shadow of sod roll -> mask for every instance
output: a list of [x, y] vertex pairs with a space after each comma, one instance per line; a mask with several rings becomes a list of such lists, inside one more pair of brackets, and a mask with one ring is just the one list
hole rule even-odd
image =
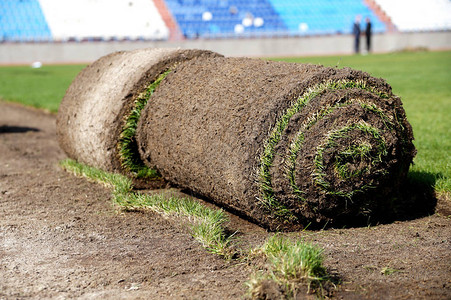
[[209, 51], [149, 48], [130, 51], [117, 52], [102, 57], [88, 66], [80, 72], [68, 89], [61, 103], [57, 117], [57, 133], [60, 146], [67, 154], [71, 158], [86, 164], [106, 171], [123, 173], [136, 180], [135, 184], [149, 183], [151, 178], [159, 178], [158, 172], [145, 166], [140, 159], [136, 144], [135, 136], [137, 123], [142, 109], [148, 100], [150, 96], [168, 73], [179, 64], [192, 59], [197, 59], [220, 55]]
[[204, 197], [245, 217], [270, 230], [298, 230], [310, 224], [321, 226], [325, 224], [354, 224], [391, 209], [398, 188], [405, 177], [416, 151], [412, 143], [413, 133], [399, 98], [392, 94], [391, 88], [384, 80], [375, 78], [366, 73], [347, 68], [339, 69], [314, 65], [264, 61], [259, 59], [218, 57], [191, 61], [177, 67], [169, 74], [143, 110], [137, 129], [137, 140], [141, 157], [147, 166], [158, 169], [165, 179]]

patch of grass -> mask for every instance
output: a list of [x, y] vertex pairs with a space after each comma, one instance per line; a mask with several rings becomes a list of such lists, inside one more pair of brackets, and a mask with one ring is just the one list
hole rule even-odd
[[25, 105], [31, 106], [48, 110], [52, 112], [57, 112], [60, 103], [68, 87], [76, 76], [86, 65], [45, 65], [38, 69], [34, 69], [29, 66], [0, 66], [0, 99], [21, 103]]
[[155, 90], [161, 82], [170, 72], [170, 69], [160, 75], [157, 79], [148, 86], [148, 88], [135, 99], [133, 108], [131, 110], [129, 116], [127, 116], [125, 124], [120, 136], [118, 144], [119, 153], [119, 157], [123, 168], [132, 174], [137, 178], [159, 178], [160, 176], [157, 170], [147, 167], [142, 161], [139, 156], [137, 143], [136, 140], [136, 131], [141, 114], [142, 111]]
[[60, 166], [65, 170], [79, 177], [83, 177], [91, 181], [95, 182], [100, 183], [108, 187], [113, 188], [115, 197], [121, 195], [125, 195], [131, 192], [133, 187], [132, 182], [129, 178], [121, 174], [115, 173], [109, 173], [83, 164], [71, 159], [66, 159], [61, 161], [60, 162]]
[[392, 268], [387, 266], [388, 267], [383, 267], [381, 270], [381, 274], [386, 275], [391, 275], [395, 273], [400, 272], [400, 270]]
[[127, 210], [140, 209], [148, 209], [163, 215], [181, 218], [189, 224], [191, 235], [207, 249], [213, 253], [230, 259], [234, 254], [230, 244], [234, 236], [226, 234], [225, 226], [229, 221], [228, 217], [222, 209], [219, 210], [211, 209], [189, 198], [181, 198], [170, 196], [161, 195], [161, 194], [150, 195], [138, 193], [132, 193], [120, 198], [115, 203]]
[[228, 259], [234, 255], [234, 251], [231, 246], [233, 235], [226, 234], [225, 225], [230, 222], [224, 211], [211, 209], [189, 198], [182, 198], [170, 197], [159, 194], [150, 195], [134, 192], [131, 180], [123, 175], [110, 173], [82, 164], [70, 159], [66, 159], [59, 163], [65, 170], [74, 174], [77, 176], [84, 177], [91, 181], [98, 182], [113, 188], [113, 202], [124, 209], [130, 210], [135, 209], [148, 209], [163, 215], [181, 218], [189, 225], [190, 231], [193, 237], [198, 241], [209, 251], [213, 253], [224, 257]]
[[312, 285], [316, 288], [321, 287], [322, 282], [328, 280], [327, 271], [323, 264], [324, 260], [323, 249], [313, 244], [305, 242], [301, 240], [292, 241], [282, 235], [276, 234], [267, 239], [263, 246], [255, 251], [264, 255], [267, 259], [269, 263], [268, 271], [255, 273], [251, 279], [247, 283], [249, 295], [255, 295], [263, 280], [271, 280], [284, 287], [286, 295], [289, 299], [295, 294], [298, 284], [307, 284], [309, 292]]
[[306, 280], [309, 282], [321, 280], [324, 280], [326, 274], [326, 270], [323, 264], [324, 259], [323, 254], [323, 250], [315, 245], [298, 240], [294, 242], [280, 235], [274, 235], [269, 238], [263, 246], [262, 251], [270, 260], [274, 268], [274, 272], [278, 274], [279, 277], [284, 278], [284, 280], [296, 281]]

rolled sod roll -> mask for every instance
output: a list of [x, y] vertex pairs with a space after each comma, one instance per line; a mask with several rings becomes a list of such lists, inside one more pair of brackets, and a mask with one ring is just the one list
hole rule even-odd
[[170, 69], [183, 62], [195, 59], [220, 55], [209, 51], [148, 48], [131, 51], [116, 52], [102, 57], [82, 70], [69, 87], [61, 103], [57, 117], [57, 133], [60, 145], [69, 157], [94, 167], [109, 171], [118, 171], [136, 177], [146, 177], [155, 175], [155, 170], [151, 170], [144, 166], [139, 158], [135, 137], [136, 125], [142, 108], [152, 93]]
[[350, 224], [391, 209], [400, 182], [404, 179], [415, 154], [412, 131], [399, 98], [392, 94], [391, 88], [384, 80], [375, 78], [366, 73], [347, 68], [341, 69], [305, 64], [296, 64], [244, 58], [218, 58], [190, 61], [177, 67], [170, 73], [152, 96], [143, 111], [138, 126], [137, 141], [142, 160], [150, 167], [157, 168], [165, 179], [205, 197], [271, 230], [297, 230], [311, 223], [322, 226], [326, 224]]

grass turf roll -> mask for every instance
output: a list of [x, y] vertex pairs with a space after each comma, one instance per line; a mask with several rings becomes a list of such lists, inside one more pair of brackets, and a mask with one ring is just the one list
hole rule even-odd
[[70, 158], [105, 171], [122, 172], [134, 178], [149, 177], [156, 175], [156, 171], [148, 168], [141, 162], [135, 140], [136, 126], [142, 109], [151, 95], [170, 70], [178, 64], [188, 60], [219, 55], [209, 51], [149, 48], [132, 51], [125, 51], [113, 53], [100, 58], [80, 72], [68, 89], [61, 103], [57, 117], [57, 133], [60, 145]]
[[391, 209], [397, 188], [405, 176], [415, 154], [412, 131], [399, 98], [392, 94], [391, 88], [384, 80], [375, 78], [366, 73], [346, 68], [340, 69], [304, 64], [294, 64], [243, 58], [210, 58], [200, 61], [191, 61], [174, 69], [160, 86], [144, 109], [138, 127], [137, 139], [142, 159], [150, 167], [156, 167], [165, 179], [205, 197], [271, 230], [297, 230], [309, 224], [350, 224]]

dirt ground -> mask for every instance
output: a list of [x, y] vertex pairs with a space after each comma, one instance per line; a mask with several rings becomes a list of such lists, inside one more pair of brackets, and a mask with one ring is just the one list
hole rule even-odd
[[[58, 161], [66, 157], [56, 142], [55, 127], [55, 115], [0, 101], [0, 299], [63, 299], [68, 298], [91, 299], [242, 299], [246, 291], [244, 283], [254, 270], [251, 265], [235, 262], [227, 262], [203, 249], [177, 221], [164, 218], [151, 212], [122, 212], [113, 206], [108, 189], [65, 172], [58, 165]], [[451, 215], [450, 200], [438, 199], [437, 213], [425, 217], [382, 225], [356, 228], [308, 231], [292, 234], [317, 243], [325, 249], [326, 266], [341, 282], [331, 296], [338, 299], [451, 299]], [[248, 244], [259, 245], [269, 235], [265, 230], [232, 215], [230, 228], [238, 231], [238, 237]]]

